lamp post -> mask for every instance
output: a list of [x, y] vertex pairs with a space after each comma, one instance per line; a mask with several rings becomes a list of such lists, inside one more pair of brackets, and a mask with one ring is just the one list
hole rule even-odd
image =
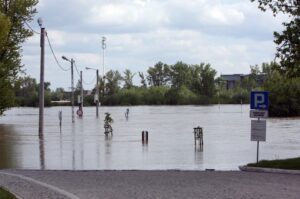
[[44, 61], [45, 49], [44, 51], [45, 33], [45, 29], [43, 26], [42, 19], [40, 18], [38, 18], [38, 23], [41, 29], [40, 38], [41, 55], [40, 62], [40, 77], [39, 96], [39, 137], [42, 138], [43, 138], [43, 134], [44, 118]]
[[86, 66], [86, 70], [95, 70], [96, 72], [96, 92], [95, 96], [97, 97], [95, 97], [96, 103], [96, 117], [98, 117], [99, 109], [98, 111], [99, 107], [99, 87], [98, 83], [99, 81], [98, 77], [99, 79], [98, 69], [87, 67]]
[[72, 59], [69, 59], [64, 56], [62, 56], [62, 59], [71, 63], [71, 91], [72, 95], [71, 96], [72, 112], [72, 123], [76, 122], [75, 121], [74, 112], [74, 84], [73, 69], [73, 65], [75, 61], [71, 58]]

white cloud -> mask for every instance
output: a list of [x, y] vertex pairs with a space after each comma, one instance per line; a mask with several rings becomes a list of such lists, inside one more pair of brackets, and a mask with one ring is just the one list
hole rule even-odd
[[237, 25], [241, 24], [244, 20], [245, 17], [243, 13], [237, 9], [233, 8], [232, 8], [229, 6], [211, 6], [213, 7], [208, 7], [203, 13], [203, 14], [200, 18], [200, 20], [205, 22], [206, 24], [223, 25]]
[[[134, 72], [141, 71], [145, 72], [149, 66], [161, 61], [171, 64], [181, 60], [191, 64], [198, 64], [202, 62], [210, 63], [219, 73], [245, 73], [249, 71], [249, 66], [274, 59], [275, 47], [272, 41], [272, 32], [281, 27], [280, 23], [285, 17], [274, 18], [270, 13], [264, 13], [258, 10], [256, 4], [243, 0], [191, 0], [187, 1], [177, 0], [72, 0], [60, 1], [56, 0], [43, 0], [39, 7], [39, 16], [43, 16], [47, 31], [53, 47], [57, 56], [65, 67], [69, 63], [62, 62], [60, 58], [63, 55], [74, 58], [80, 70], [83, 70], [85, 66], [102, 68], [101, 36], [105, 35], [107, 39], [107, 47], [105, 55], [106, 68], [123, 71], [128, 67]], [[39, 73], [39, 36], [35, 35], [27, 41], [24, 47], [24, 61], [28, 74], [38, 79]], [[46, 50], [47, 78], [52, 84], [52, 88], [61, 87], [69, 88], [69, 79], [64, 78], [65, 72], [59, 70], [48, 47]], [[37, 29], [35, 20], [31, 25]], [[89, 78], [86, 71], [84, 77]]]

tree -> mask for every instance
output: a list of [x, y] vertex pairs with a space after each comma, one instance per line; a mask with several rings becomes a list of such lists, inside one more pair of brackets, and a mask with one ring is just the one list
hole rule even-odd
[[107, 79], [106, 86], [108, 95], [112, 95], [117, 93], [120, 88], [120, 82], [122, 79], [122, 77], [120, 73], [116, 70], [116, 71], [111, 70], [106, 73], [106, 81]]
[[161, 62], [157, 62], [154, 67], [149, 67], [149, 69], [147, 71], [148, 74], [147, 79], [150, 86], [167, 86], [170, 80], [170, 68], [168, 65]]
[[176, 88], [180, 88], [182, 86], [190, 87], [191, 79], [191, 71], [188, 65], [182, 62], [177, 62], [176, 64], [170, 67], [170, 74], [172, 87]]
[[141, 84], [143, 88], [147, 88], [147, 82], [143, 73], [141, 72], [138, 73], [140, 78], [141, 78]]
[[[12, 97], [13, 99], [12, 84], [10, 78], [8, 78], [7, 74], [7, 70], [3, 62], [0, 61], [0, 94], [1, 98], [0, 103], [0, 115], [2, 115], [5, 109], [9, 107], [13, 105]], [[8, 38], [8, 35], [11, 24], [7, 17], [5, 16], [0, 12], [0, 51], [1, 53], [4, 49], [5, 44]]]
[[214, 69], [211, 68], [209, 64], [205, 64], [203, 62], [200, 66], [200, 70], [201, 88], [201, 94], [212, 98], [215, 93], [215, 77], [217, 73]]
[[13, 103], [13, 97], [12, 93], [13, 85], [22, 66], [21, 59], [21, 45], [28, 37], [32, 35], [32, 32], [25, 27], [24, 23], [31, 21], [37, 10], [33, 7], [39, 2], [36, 0], [1, 0], [0, 3], [0, 69], [0, 92], [1, 96], [0, 105], [0, 116], [6, 108], [10, 107]]
[[124, 87], [125, 89], [129, 89], [133, 87], [133, 78], [135, 75], [135, 73], [133, 73], [128, 69], [127, 68], [124, 72], [124, 76], [122, 78], [124, 82]]
[[276, 57], [280, 59], [280, 67], [277, 67], [279, 71], [284, 73], [288, 77], [300, 77], [300, 1], [298, 0], [251, 0], [252, 2], [256, 1], [259, 3], [259, 7], [262, 11], [266, 11], [269, 8], [273, 13], [275, 17], [278, 13], [288, 14], [290, 21], [283, 23], [284, 29], [282, 33], [274, 32], [275, 41], [274, 41], [277, 45], [277, 50]]

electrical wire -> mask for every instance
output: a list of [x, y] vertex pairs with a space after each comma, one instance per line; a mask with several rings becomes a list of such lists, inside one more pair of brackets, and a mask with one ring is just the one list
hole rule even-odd
[[36, 31], [24, 20], [25, 25], [33, 32], [36, 34], [40, 34], [40, 33]]
[[80, 79], [80, 74], [76, 64], [77, 63], [73, 62], [77, 73]]
[[88, 83], [83, 80], [83, 84], [88, 85], [90, 85], [94, 83], [96, 78], [95, 76], [94, 79], [90, 82]]
[[[86, 85], [90, 85], [93, 84], [96, 78], [95, 76], [94, 79], [90, 82], [89, 83], [85, 82], [82, 78], [82, 83]], [[78, 69], [76, 63], [74, 62], [75, 69], [80, 79], [80, 74]]]
[[[89, 85], [93, 84], [96, 78], [95, 76], [94, 79], [92, 81], [88, 83], [83, 80], [82, 79], [83, 82], [83, 84], [88, 85]], [[75, 69], [80, 79], [80, 74], [77, 66], [75, 62], [74, 63]]]
[[47, 38], [48, 43], [51, 50], [53, 56], [58, 66], [64, 71], [69, 71], [70, 69], [71, 68], [66, 69], [63, 67], [62, 67], [57, 58], [52, 47], [50, 40], [48, 36], [47, 31], [46, 34], [45, 34]]

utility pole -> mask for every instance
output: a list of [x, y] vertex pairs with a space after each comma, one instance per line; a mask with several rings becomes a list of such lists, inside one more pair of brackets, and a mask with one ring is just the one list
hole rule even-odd
[[72, 123], [76, 122], [75, 121], [74, 114], [74, 84], [73, 69], [73, 65], [75, 61], [71, 58], [71, 90], [72, 94], [71, 99], [72, 97], [71, 101], [72, 100], [71, 104], [72, 102]]
[[103, 56], [103, 61], [102, 66], [103, 64], [102, 68], [103, 67], [102, 75], [103, 81], [103, 91], [102, 96], [104, 99], [105, 84], [105, 67], [104, 62], [105, 64], [104, 59], [105, 52], [106, 46], [106, 37], [103, 36], [102, 38], [102, 42]]
[[96, 71], [96, 96], [97, 94], [96, 101], [96, 117], [98, 117], [99, 113], [98, 114], [99, 110], [99, 82], [98, 84], [99, 80], [99, 76], [98, 69]]
[[40, 79], [39, 98], [39, 137], [42, 138], [43, 138], [44, 124], [44, 61], [45, 47], [44, 49], [45, 37], [45, 29], [46, 28], [42, 27], [42, 19], [40, 18], [39, 17], [38, 22], [41, 29], [40, 36], [41, 58], [40, 59]]
[[81, 100], [80, 101], [81, 105], [81, 109], [83, 112], [82, 108], [83, 110], [83, 82], [82, 75], [82, 71], [80, 71], [80, 76], [81, 90], [81, 98], [80, 96]]
[[99, 73], [98, 69], [89, 67], [86, 67], [86, 70], [95, 70], [96, 72], [96, 90], [94, 100], [96, 103], [96, 117], [98, 117], [99, 113]]

